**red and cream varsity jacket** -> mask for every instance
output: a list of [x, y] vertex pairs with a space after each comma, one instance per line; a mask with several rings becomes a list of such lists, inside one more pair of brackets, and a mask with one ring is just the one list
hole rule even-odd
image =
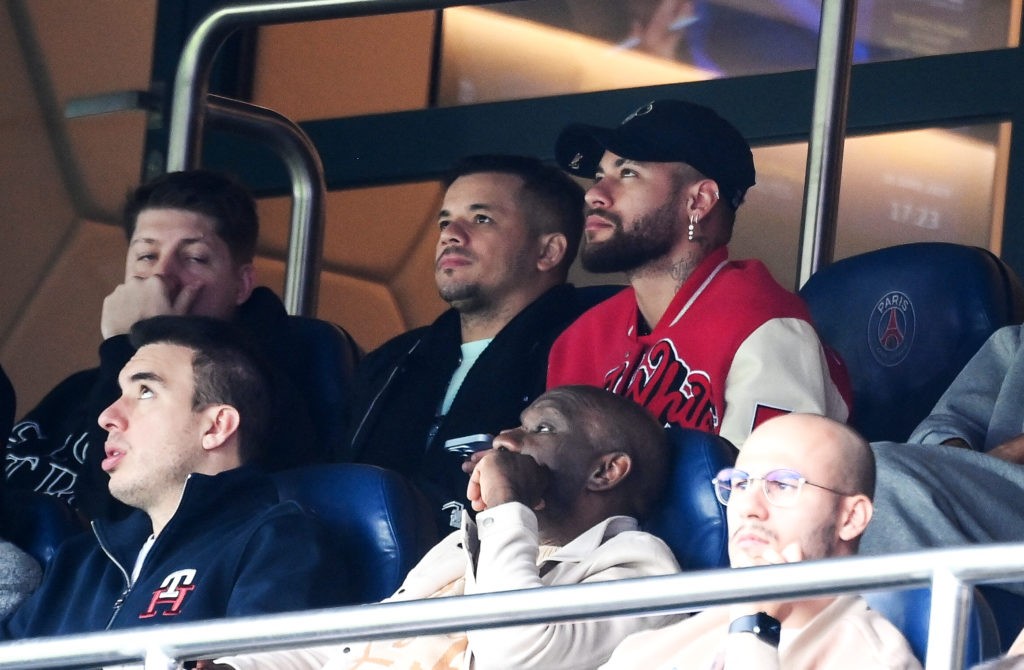
[[803, 300], [778, 284], [759, 260], [730, 261], [725, 246], [709, 255], [684, 283], [662, 317], [649, 334], [641, 334], [639, 313], [633, 288], [626, 289], [581, 315], [555, 342], [549, 356], [547, 388], [570, 384], [586, 384], [605, 388], [640, 403], [665, 424], [695, 428], [721, 435], [740, 448], [752, 429], [770, 417], [791, 412], [817, 413], [845, 422], [849, 413], [849, 384], [841, 360], [822, 346]]

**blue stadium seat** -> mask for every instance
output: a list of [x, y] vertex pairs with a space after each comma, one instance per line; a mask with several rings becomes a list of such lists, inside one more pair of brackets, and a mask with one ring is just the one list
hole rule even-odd
[[[0, 536], [16, 545], [35, 559], [44, 569], [48, 566], [60, 544], [69, 537], [83, 531], [84, 527], [67, 505], [53, 497], [32, 491], [12, 489], [5, 489], [0, 499], [2, 524], [0, 528]], [[14, 389], [5, 372], [0, 367], [0, 430], [5, 439], [10, 433], [14, 420], [16, 406]]]
[[352, 337], [341, 327], [324, 320], [298, 316], [289, 316], [287, 324], [289, 335], [286, 340], [293, 345], [288, 352], [289, 375], [309, 410], [314, 429], [319, 439], [320, 460], [326, 462], [345, 459], [344, 441], [345, 418], [348, 414], [355, 368], [362, 353]]
[[577, 287], [577, 299], [584, 308], [588, 309], [613, 296], [625, 288], [625, 285], [617, 284], [597, 284]]
[[17, 546], [37, 560], [45, 570], [53, 558], [60, 544], [73, 535], [86, 531], [86, 527], [77, 517], [67, 504], [52, 496], [33, 491], [18, 489], [11, 489], [3, 491], [3, 537]]
[[1008, 591], [999, 584], [981, 584], [976, 587], [976, 591], [982, 595], [994, 614], [1000, 635], [1001, 651], [1005, 653], [1024, 629], [1024, 597], [1015, 592]]
[[735, 462], [736, 450], [726, 439], [702, 431], [674, 426], [667, 429], [672, 453], [672, 463], [665, 495], [642, 527], [665, 541], [673, 551], [683, 570], [691, 570], [728, 567], [728, 535], [725, 508], [717, 501], [711, 481], [721, 469], [732, 466]]
[[1, 434], [5, 436], [9, 435], [14, 422], [16, 407], [16, 396], [15, 391], [11, 382], [5, 371], [0, 366], [0, 428]]
[[[31, 491], [4, 489], [0, 500], [0, 537], [13, 543], [34, 558], [44, 569], [48, 566], [60, 544], [69, 537], [83, 531], [84, 527], [67, 505], [50, 496]], [[0, 430], [5, 439], [9, 435], [14, 422], [16, 407], [16, 398], [14, 389], [4, 370], [0, 367]]]
[[807, 303], [822, 339], [842, 357], [849, 371], [855, 403], [850, 421], [869, 441], [905, 441], [919, 422], [926, 416], [960, 370], [996, 328], [1024, 320], [1024, 289], [1013, 271], [987, 249], [945, 243], [914, 243], [873, 251], [839, 261], [816, 272], [799, 292]]
[[320, 519], [338, 545], [339, 552], [347, 558], [354, 602], [375, 602], [391, 595], [400, 585], [408, 572], [439, 539], [430, 509], [417, 490], [398, 473], [374, 466], [345, 463], [306, 466], [273, 474], [282, 500], [294, 500]]
[[[920, 662], [924, 665], [927, 651], [931, 602], [931, 589], [926, 587], [896, 591], [883, 591], [863, 594], [870, 607], [884, 616], [902, 632]], [[983, 597], [975, 590], [974, 600], [968, 615], [968, 624], [965, 648], [964, 667], [970, 667], [1001, 654], [1000, 637], [992, 611]]]

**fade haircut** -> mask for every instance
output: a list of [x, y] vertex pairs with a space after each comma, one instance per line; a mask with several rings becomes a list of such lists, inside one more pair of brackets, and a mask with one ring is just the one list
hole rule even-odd
[[[671, 175], [673, 192], [678, 193], [692, 184], [709, 178], [694, 167], [686, 163], [679, 163], [677, 168]], [[728, 205], [723, 208], [721, 214], [728, 226], [727, 233], [726, 242], [730, 242], [736, 218], [736, 210], [725, 198], [720, 201]], [[740, 195], [737, 205], [742, 204], [744, 196]]]
[[133, 236], [139, 214], [146, 209], [179, 209], [208, 216], [214, 223], [214, 232], [227, 244], [235, 264], [239, 266], [252, 262], [255, 254], [259, 228], [254, 198], [246, 188], [229, 176], [208, 170], [198, 169], [164, 174], [140, 186], [129, 193], [123, 208], [122, 223], [129, 242]]
[[193, 392], [192, 409], [194, 413], [214, 404], [230, 405], [239, 412], [239, 458], [242, 463], [257, 462], [263, 460], [272, 412], [272, 387], [270, 381], [273, 377], [262, 357], [242, 332], [229, 322], [211, 317], [166, 315], [154, 317], [137, 322], [130, 331], [130, 341], [136, 349], [152, 344], [170, 344], [192, 349]]
[[669, 462], [669, 449], [666, 432], [647, 410], [632, 400], [597, 387], [582, 385], [568, 385], [549, 390], [541, 397], [561, 405], [564, 414], [579, 417], [595, 455], [622, 451], [631, 458], [631, 470], [617, 491], [624, 508], [620, 513], [632, 516], [642, 521], [648, 517], [653, 507], [661, 497], [668, 478]]
[[558, 232], [565, 235], [567, 244], [565, 256], [558, 268], [563, 280], [567, 275], [579, 248], [584, 226], [584, 189], [560, 169], [529, 156], [491, 154], [464, 157], [450, 169], [442, 182], [446, 190], [457, 178], [480, 173], [496, 173], [512, 175], [522, 180], [521, 194], [522, 209], [531, 232], [536, 236]]
[[864, 495], [873, 500], [876, 486], [876, 463], [874, 453], [867, 441], [855, 430], [850, 426], [836, 422], [835, 428], [843, 445], [844, 460], [847, 464], [846, 476], [851, 488], [851, 493]]

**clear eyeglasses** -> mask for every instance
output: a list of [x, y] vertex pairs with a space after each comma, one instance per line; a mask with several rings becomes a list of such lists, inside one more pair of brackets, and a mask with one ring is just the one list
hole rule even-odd
[[810, 482], [797, 471], [789, 469], [778, 469], [770, 471], [759, 477], [755, 477], [744, 471], [734, 468], [725, 468], [711, 481], [715, 489], [716, 496], [723, 505], [728, 505], [731, 496], [734, 491], [746, 491], [755, 481], [760, 481], [765, 498], [772, 506], [785, 507], [792, 506], [796, 503], [805, 484], [840, 495], [853, 495]]

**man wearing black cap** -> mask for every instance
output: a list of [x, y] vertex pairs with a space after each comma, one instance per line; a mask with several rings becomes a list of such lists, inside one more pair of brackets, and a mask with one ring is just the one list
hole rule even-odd
[[842, 363], [822, 347], [801, 298], [777, 284], [761, 261], [730, 261], [727, 250], [737, 209], [756, 180], [751, 149], [739, 132], [711, 109], [682, 101], [667, 100], [648, 103], [631, 114], [615, 129], [576, 124], [568, 126], [558, 138], [555, 155], [560, 165], [574, 175], [595, 178], [586, 195], [586, 225], [581, 260], [589, 272], [625, 272], [632, 286], [586, 313], [557, 339], [549, 358], [548, 387], [579, 383], [600, 386], [626, 396], [647, 407], [660, 421], [720, 434], [740, 448], [752, 429], [770, 417], [791, 412], [818, 413], [844, 422], [848, 415], [848, 385]]

